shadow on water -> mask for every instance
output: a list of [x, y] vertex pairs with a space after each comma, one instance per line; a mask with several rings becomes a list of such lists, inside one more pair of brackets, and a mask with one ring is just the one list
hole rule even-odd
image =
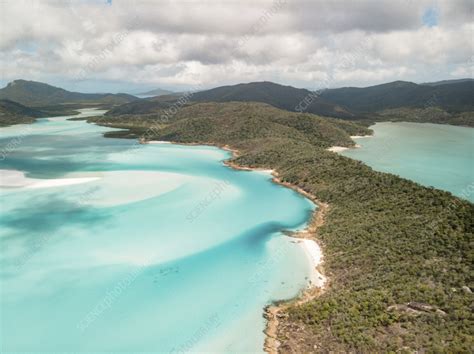
[[109, 217], [105, 212], [77, 203], [66, 201], [57, 197], [51, 196], [45, 199], [43, 195], [31, 199], [31, 204], [36, 206], [33, 208], [26, 206], [14, 209], [8, 214], [2, 216], [1, 224], [9, 228], [17, 231], [14, 235], [8, 236], [13, 238], [22, 237], [28, 237], [34, 230], [34, 233], [49, 234], [56, 232], [65, 226], [64, 220], [67, 220], [67, 226], [75, 225], [82, 227], [92, 228], [95, 224], [99, 224]]
[[[110, 154], [118, 154], [127, 152], [134, 142], [122, 139], [106, 139], [100, 138], [101, 134], [84, 133], [72, 136], [47, 134], [43, 135], [34, 135], [25, 137], [20, 144], [10, 151], [6, 157], [0, 163], [0, 169], [8, 169], [24, 171], [29, 177], [46, 178], [57, 178], [67, 173], [97, 170], [106, 170], [116, 165], [107, 163], [107, 156]], [[11, 138], [0, 139], [0, 149], [8, 144]]]

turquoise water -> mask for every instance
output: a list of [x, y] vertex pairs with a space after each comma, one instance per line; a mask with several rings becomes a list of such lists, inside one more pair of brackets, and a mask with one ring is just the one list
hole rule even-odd
[[362, 148], [346, 150], [341, 154], [362, 161], [377, 170], [392, 173], [412, 180], [426, 186], [432, 186], [436, 188], [448, 191], [456, 195], [474, 202], [474, 128], [422, 123], [391, 123], [387, 122], [376, 124], [370, 127], [374, 130], [374, 136], [367, 138], [358, 138], [354, 139]]
[[[39, 188], [21, 187], [0, 187], [0, 307], [0, 342], [2, 351], [83, 352], [109, 351], [114, 352], [262, 351], [264, 336], [263, 306], [275, 300], [295, 297], [308, 283], [310, 264], [300, 244], [282, 234], [280, 230], [303, 228], [315, 206], [311, 202], [293, 191], [274, 184], [269, 173], [230, 170], [221, 163], [230, 156], [227, 152], [211, 147], [162, 144], [137, 145], [133, 140], [103, 138], [102, 133], [111, 129], [76, 121], [68, 121], [63, 118], [42, 119], [32, 125], [19, 125], [0, 129], [1, 170], [23, 171], [29, 179], [91, 178], [84, 183]], [[83, 115], [99, 113], [84, 110]]]

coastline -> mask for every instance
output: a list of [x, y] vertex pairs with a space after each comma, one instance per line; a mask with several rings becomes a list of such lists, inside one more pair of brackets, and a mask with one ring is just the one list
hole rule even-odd
[[[362, 146], [358, 144], [355, 144], [355, 145], [351, 147], [335, 146], [330, 147], [325, 150], [333, 152], [337, 153], [351, 149], [359, 148]], [[352, 139], [370, 138], [374, 136], [372, 135], [368, 135], [360, 136], [356, 135], [354, 136], [350, 136], [351, 140]]]
[[[326, 216], [329, 210], [329, 205], [319, 200], [313, 195], [307, 192], [301, 188], [280, 179], [277, 171], [260, 168], [252, 168], [239, 165], [231, 161], [227, 160], [223, 163], [229, 167], [237, 170], [254, 171], [270, 171], [273, 177], [272, 182], [291, 189], [304, 196], [314, 202], [318, 207], [314, 212], [306, 228], [297, 232], [288, 233], [289, 237], [300, 239], [296, 242], [300, 243], [307, 256], [313, 271], [307, 289], [303, 290], [300, 295], [295, 298], [285, 301], [278, 301], [265, 307], [263, 316], [267, 321], [266, 327], [264, 331], [266, 337], [263, 348], [265, 352], [271, 354], [278, 353], [278, 348], [280, 344], [278, 340], [279, 324], [280, 313], [291, 306], [298, 306], [308, 302], [318, 296], [324, 291], [327, 280], [322, 267], [323, 261], [323, 255], [320, 245], [315, 237], [319, 228], [324, 224]], [[218, 146], [227, 151], [231, 152], [234, 158], [239, 156], [239, 151], [231, 148], [228, 145]]]
[[[271, 354], [278, 353], [278, 348], [280, 344], [278, 340], [279, 322], [280, 312], [291, 306], [298, 306], [308, 302], [318, 296], [324, 291], [327, 280], [322, 267], [323, 261], [323, 255], [320, 244], [315, 238], [317, 231], [325, 222], [325, 218], [330, 208], [328, 204], [321, 201], [315, 196], [299, 187], [290, 183], [281, 180], [276, 170], [254, 167], [241, 166], [231, 161], [231, 159], [241, 156], [239, 150], [232, 148], [228, 145], [199, 143], [184, 143], [171, 141], [168, 143], [180, 145], [189, 145], [193, 146], [198, 145], [214, 146], [229, 152], [232, 154], [232, 158], [228, 159], [223, 162], [227, 167], [237, 170], [248, 171], [264, 171], [269, 173], [273, 176], [272, 182], [293, 190], [314, 202], [318, 207], [312, 215], [307, 227], [301, 231], [287, 233], [287, 236], [297, 239], [308, 259], [312, 272], [308, 286], [296, 297], [292, 299], [283, 301], [275, 301], [272, 305], [267, 305], [264, 309], [263, 316], [267, 321], [264, 332], [266, 336], [264, 343], [264, 351]], [[164, 142], [158, 141], [144, 141], [143, 144], [159, 144]]]

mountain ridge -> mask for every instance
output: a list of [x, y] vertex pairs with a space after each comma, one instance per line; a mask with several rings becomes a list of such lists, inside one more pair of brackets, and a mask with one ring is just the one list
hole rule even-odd
[[171, 95], [176, 93], [174, 91], [158, 88], [141, 93], [137, 94], [137, 96], [153, 96], [158, 97], [156, 96]]
[[0, 89], [0, 99], [5, 99], [19, 103], [27, 106], [34, 107], [59, 104], [78, 103], [93, 103], [116, 104], [123, 104], [139, 99], [135, 96], [123, 93], [114, 94], [108, 93], [84, 93], [68, 91], [58, 87], [41, 82], [19, 79], [8, 83], [4, 88]]
[[125, 115], [158, 114], [171, 107], [203, 102], [257, 102], [269, 104], [274, 107], [294, 112], [303, 112], [348, 120], [360, 120], [369, 123], [377, 121], [398, 120], [474, 126], [474, 79], [460, 79], [428, 84], [418, 84], [402, 80], [366, 87], [346, 87], [316, 91], [265, 81], [226, 85], [184, 95], [178, 94], [168, 94], [141, 99], [127, 94], [88, 94], [69, 91], [43, 83], [23, 80], [15, 80], [0, 90], [0, 99], [7, 99], [31, 107], [37, 107], [70, 104], [101, 104], [111, 108], [106, 114], [114, 116]]
[[[244, 83], [222, 86], [189, 94], [186, 104], [194, 102], [259, 102], [269, 104], [277, 108], [295, 112], [303, 112], [349, 120], [364, 120], [368, 122], [384, 120], [403, 120], [463, 125], [474, 125], [474, 102], [473, 87], [474, 81], [466, 79], [448, 84], [432, 85], [425, 85], [401, 80], [363, 88], [355, 87], [346, 87], [316, 91], [312, 91], [287, 85], [282, 85], [267, 81]], [[154, 114], [158, 113], [178, 100], [178, 96], [168, 95], [132, 102], [115, 107], [106, 114], [110, 115], [139, 114]], [[394, 114], [396, 112], [403, 112], [400, 117]], [[429, 116], [434, 112], [435, 116]]]

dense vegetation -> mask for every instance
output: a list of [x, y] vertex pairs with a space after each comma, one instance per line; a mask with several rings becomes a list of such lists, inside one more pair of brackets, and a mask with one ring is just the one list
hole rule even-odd
[[38, 118], [43, 117], [66, 116], [72, 116], [78, 114], [78, 109], [92, 107], [90, 106], [101, 109], [106, 109], [111, 106], [107, 104], [100, 104], [96, 105], [88, 104], [68, 104], [36, 107], [34, 108], [28, 107], [13, 101], [0, 99], [0, 126], [6, 126], [18, 124], [24, 124], [33, 123]]
[[[181, 108], [172, 117], [171, 121], [160, 119], [166, 110], [160, 110], [157, 114], [90, 117], [88, 121], [116, 127], [130, 129], [130, 131], [106, 133], [110, 137], [136, 137], [142, 134], [150, 138], [159, 128], [162, 139], [167, 140], [194, 143], [198, 138], [216, 142], [220, 139], [230, 144], [236, 143], [254, 136], [254, 138], [279, 136], [309, 142], [320, 147], [329, 147], [333, 145], [348, 146], [354, 146], [353, 142], [348, 136], [353, 135], [370, 134], [370, 130], [360, 125], [334, 118], [324, 118], [309, 114], [300, 114], [281, 110], [265, 104], [232, 102], [227, 104], [208, 103], [191, 104]], [[154, 127], [153, 131], [149, 131], [148, 127]], [[166, 124], [171, 122], [175, 124]]]
[[350, 87], [326, 90], [321, 95], [324, 99], [346, 107], [353, 112], [360, 114], [377, 112], [387, 109], [406, 107], [417, 108], [438, 107], [451, 112], [459, 112], [474, 111], [474, 80], [469, 80], [440, 84], [426, 84], [420, 85], [410, 82], [399, 81], [363, 88]]
[[254, 83], [240, 84], [229, 86], [223, 86], [208, 90], [195, 93], [192, 98], [193, 101], [207, 102], [211, 101], [216, 102], [223, 102], [240, 101], [247, 102], [252, 101], [266, 103], [275, 107], [291, 111], [301, 111], [335, 117], [352, 119], [356, 116], [341, 105], [326, 100], [320, 97], [318, 93], [313, 93], [306, 89], [301, 89], [277, 84], [270, 82], [252, 82]]
[[35, 118], [43, 116], [44, 112], [24, 106], [18, 103], [8, 100], [0, 100], [0, 126], [7, 126], [15, 124], [23, 124], [35, 122]]
[[28, 106], [41, 106], [76, 103], [91, 103], [120, 104], [130, 102], [138, 98], [127, 94], [91, 94], [72, 92], [40, 82], [21, 80], [15, 80], [0, 90], [0, 99], [6, 99]]
[[[414, 83], [400, 81], [364, 88], [350, 88], [330, 89], [319, 92], [312, 92], [308, 90], [285, 86], [269, 82], [258, 82], [219, 87], [194, 93], [187, 98], [195, 102], [261, 102], [289, 111], [304, 112], [370, 123], [375, 121], [398, 120], [474, 126], [474, 80], [455, 80], [436, 83], [419, 85]], [[179, 99], [179, 95], [169, 95], [140, 100], [121, 105], [106, 113], [110, 115], [141, 114], [155, 114], [166, 108], [171, 106]]]
[[327, 290], [318, 298], [302, 306], [290, 308], [280, 322], [279, 336], [283, 352], [343, 351], [372, 352], [391, 351], [470, 352], [473, 347], [472, 281], [474, 205], [442, 191], [421, 186], [413, 182], [388, 174], [376, 172], [362, 163], [327, 151], [326, 147], [333, 145], [352, 146], [349, 135], [370, 133], [365, 127], [343, 121], [287, 112], [262, 104], [218, 104], [206, 103], [183, 107], [168, 124], [158, 120], [159, 116], [137, 116], [127, 124], [126, 119], [109, 116], [88, 119], [103, 124], [131, 128], [121, 136], [143, 135], [149, 139], [224, 145], [239, 149], [241, 155], [233, 161], [244, 166], [276, 169], [282, 180], [298, 186], [330, 205], [324, 226], [318, 230], [317, 238], [322, 244], [325, 257], [324, 269], [330, 280]]
[[106, 115], [116, 116], [123, 115], [132, 114], [137, 115], [150, 114], [154, 114], [172, 106], [176, 101], [178, 97], [174, 96], [159, 96], [146, 99], [142, 99], [127, 103], [113, 108], [106, 113]]
[[403, 108], [390, 109], [379, 112], [376, 116], [373, 117], [373, 121], [403, 121], [423, 123], [447, 124], [474, 127], [474, 111], [470, 112], [450, 113], [438, 107], [416, 108], [407, 108], [403, 107]]

